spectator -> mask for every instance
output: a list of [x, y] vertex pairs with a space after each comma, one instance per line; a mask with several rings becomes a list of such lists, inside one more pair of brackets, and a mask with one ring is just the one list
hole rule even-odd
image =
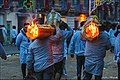
[[83, 78], [83, 80], [91, 80], [93, 74], [95, 76], [95, 80], [102, 80], [102, 76], [104, 64], [104, 58], [106, 54], [106, 50], [110, 49], [111, 46], [108, 34], [104, 31], [105, 26], [101, 25], [103, 26], [99, 26], [99, 29], [100, 33], [97, 39], [93, 41], [86, 41], [86, 45], [85, 54], [84, 53], [85, 57], [85, 67], [83, 75], [84, 75]]
[[7, 59], [7, 57], [4, 49], [1, 43], [0, 44], [0, 57], [5, 60]]
[[20, 51], [20, 61], [21, 67], [23, 78], [24, 80], [26, 76], [26, 60], [27, 54], [27, 50], [30, 44], [30, 41], [27, 37], [25, 33], [26, 31], [27, 26], [28, 28], [29, 23], [25, 23], [23, 28], [21, 30], [16, 39], [16, 44], [18, 48]]
[[11, 32], [11, 36], [12, 40], [11, 44], [14, 44], [15, 46], [15, 43], [17, 35], [16, 26], [13, 26], [13, 28]]

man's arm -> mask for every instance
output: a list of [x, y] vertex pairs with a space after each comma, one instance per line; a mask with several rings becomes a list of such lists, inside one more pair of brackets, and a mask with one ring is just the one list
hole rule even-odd
[[22, 40], [22, 35], [19, 33], [16, 39], [16, 46], [18, 47], [18, 51], [20, 49], [20, 45]]
[[61, 39], [62, 35], [62, 31], [57, 27], [56, 26], [55, 32], [56, 34], [55, 35], [51, 35], [49, 38], [51, 42], [58, 41]]
[[75, 52], [75, 36], [77, 35], [74, 34], [71, 39], [70, 44], [68, 49], [68, 53], [69, 55], [70, 53], [72, 58]]
[[63, 32], [62, 37], [63, 39], [67, 39], [73, 35], [73, 30], [69, 27], [65, 28], [68, 30], [62, 30], [62, 34]]

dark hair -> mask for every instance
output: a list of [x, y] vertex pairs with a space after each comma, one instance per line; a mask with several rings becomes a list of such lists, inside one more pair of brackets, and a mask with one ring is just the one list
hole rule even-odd
[[65, 24], [65, 22], [61, 20], [61, 22], [59, 26], [59, 27], [61, 30], [65, 30], [68, 26], [66, 22]]
[[1, 27], [6, 27], [3, 25], [1, 25]]
[[86, 21], [83, 21], [80, 23], [81, 27], [85, 24]]
[[101, 24], [103, 25], [99, 26], [99, 30], [102, 31], [106, 30], [105, 27], [105, 25]]
[[13, 29], [16, 29], [16, 26], [13, 26]]
[[101, 26], [99, 27], [100, 31], [105, 31], [103, 30], [109, 31], [111, 24], [109, 21], [103, 21], [102, 23], [101, 21]]
[[29, 23], [24, 23], [24, 26], [29, 25]]

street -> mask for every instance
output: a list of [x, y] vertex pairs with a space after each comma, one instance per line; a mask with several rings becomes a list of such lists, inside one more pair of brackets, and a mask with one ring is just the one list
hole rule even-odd
[[[10, 56], [9, 54], [8, 59], [5, 61], [1, 59], [0, 60], [0, 64], [1, 68], [0, 71], [1, 69], [0, 74], [0, 80], [3, 79], [22, 79], [22, 76], [20, 68], [19, 57], [18, 55], [14, 55]], [[108, 79], [110, 80], [118, 78], [117, 77], [117, 67], [113, 60], [113, 55], [112, 53], [108, 51], [105, 58], [105, 65], [103, 75], [103, 79], [106, 79], [104, 80]], [[75, 57], [73, 58], [72, 59], [69, 55], [68, 58], [66, 62], [66, 66], [65, 64], [67, 71], [67, 78], [68, 80], [75, 79], [76, 79], [76, 61]], [[18, 52], [17, 48], [13, 46], [5, 46], [5, 49], [7, 53], [8, 51], [8, 55], [10, 51], [10, 54], [14, 54], [14, 50], [16, 54], [16, 52]], [[66, 76], [63, 76], [62, 79], [66, 78]]]

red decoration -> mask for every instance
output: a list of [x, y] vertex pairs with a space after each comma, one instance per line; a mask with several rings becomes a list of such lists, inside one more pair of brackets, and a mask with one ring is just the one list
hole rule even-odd
[[4, 7], [3, 5], [4, 9], [8, 9], [9, 7], [9, 0], [5, 0], [3, 1], [4, 5]]

